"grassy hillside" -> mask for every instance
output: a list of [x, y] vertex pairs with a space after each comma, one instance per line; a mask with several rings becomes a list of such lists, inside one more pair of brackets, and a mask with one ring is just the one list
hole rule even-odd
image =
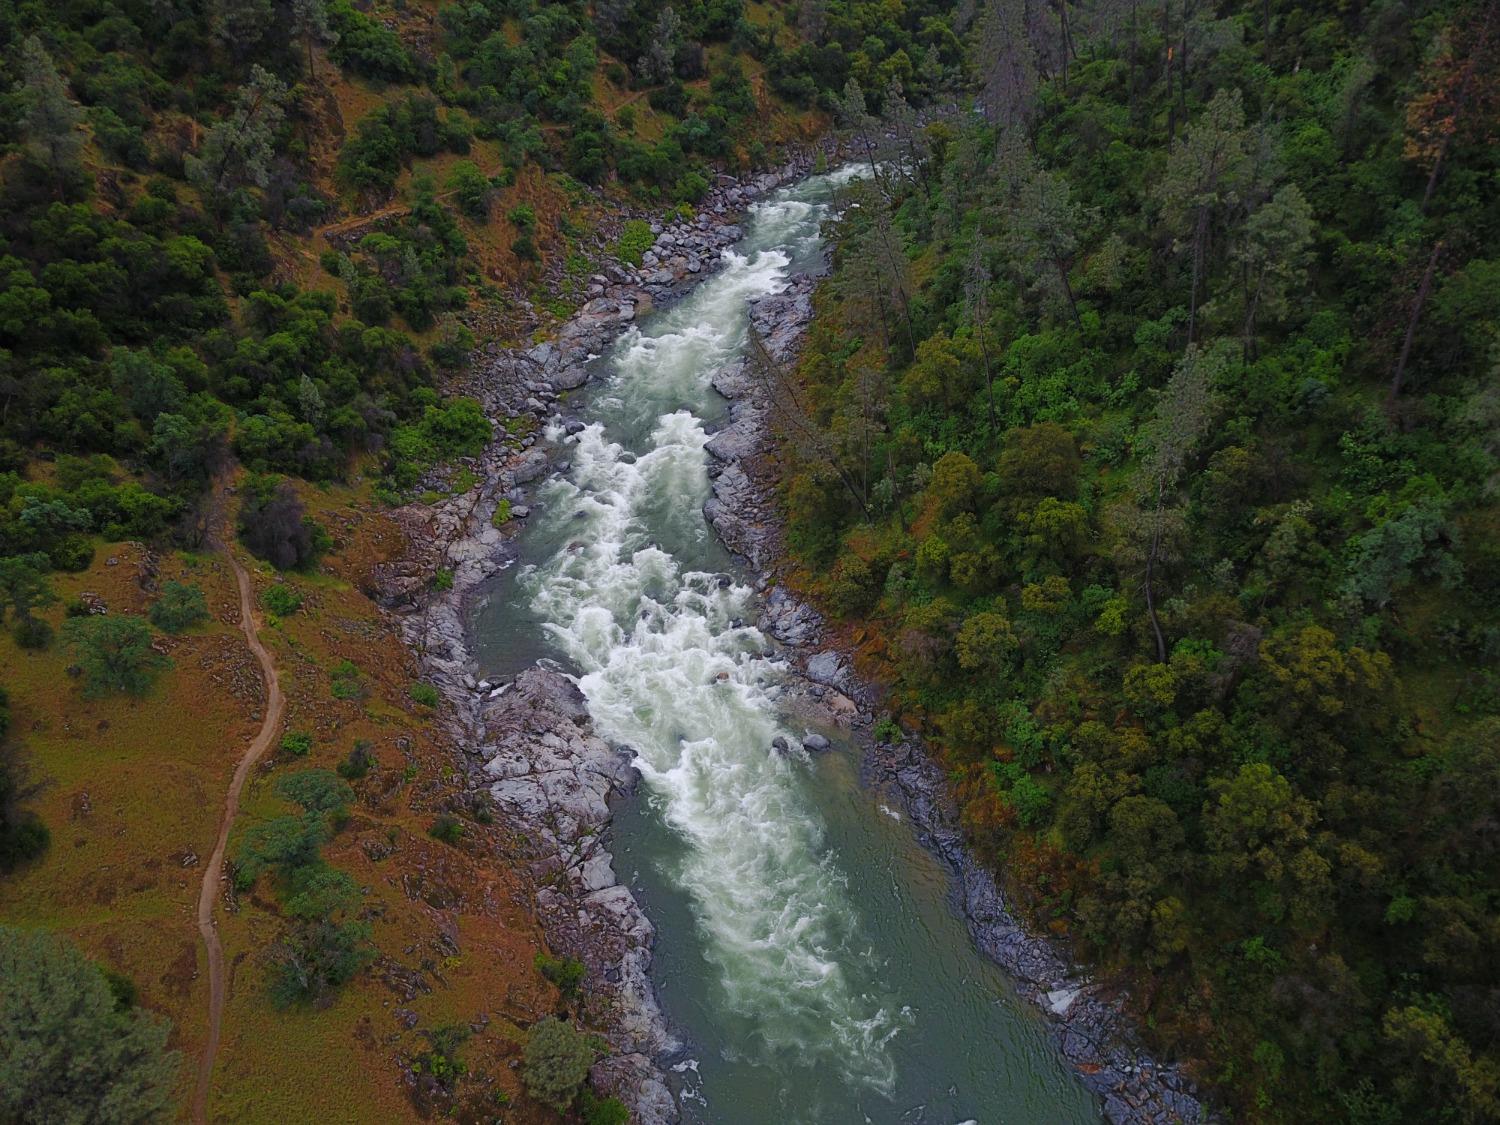
[[971, 833], [1033, 916], [1123, 983], [1162, 1053], [1190, 1058], [1238, 1120], [1487, 1122], [1500, 1116], [1494, 827], [1500, 699], [1496, 694], [1496, 345], [1500, 324], [1496, 5], [1462, 0], [1411, 5], [1066, 5], [1027, 23], [1020, 5], [989, 4], [972, 27], [977, 113], [921, 130], [856, 121], [856, 140], [887, 161], [837, 226], [838, 261], [799, 371], [784, 495], [799, 581], [843, 619], [872, 671], [892, 682], [894, 719], [927, 735], [950, 770]]

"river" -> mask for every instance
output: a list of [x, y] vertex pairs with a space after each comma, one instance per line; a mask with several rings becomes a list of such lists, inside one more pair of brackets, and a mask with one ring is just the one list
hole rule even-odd
[[[1039, 1013], [1016, 997], [1002, 972], [978, 953], [950, 903], [950, 880], [899, 817], [857, 782], [857, 750], [828, 730], [834, 749], [812, 756], [800, 747], [807, 730], [778, 706], [780, 668], [758, 630], [752, 579], [716, 540], [700, 511], [711, 490], [704, 442], [728, 410], [708, 380], [745, 347], [748, 299], [777, 291], [791, 274], [818, 264], [821, 226], [848, 171], [810, 178], [756, 204], [721, 270], [667, 310], [645, 317], [598, 360], [594, 381], [569, 404], [586, 428], [571, 436], [554, 424], [548, 439], [566, 445], [567, 471], [542, 485], [521, 543], [522, 561], [476, 610], [471, 624], [481, 665], [488, 676], [512, 674], [538, 656], [552, 656], [578, 677], [599, 735], [634, 749], [643, 781], [640, 800], [618, 812], [612, 832], [616, 871], [637, 892], [659, 933], [653, 976], [666, 1016], [686, 1046], [674, 1069], [686, 1121], [733, 1125], [981, 1122], [1050, 1125], [1099, 1120], [1098, 1108], [1057, 1055]], [[778, 735], [792, 744], [786, 755], [771, 748]]]

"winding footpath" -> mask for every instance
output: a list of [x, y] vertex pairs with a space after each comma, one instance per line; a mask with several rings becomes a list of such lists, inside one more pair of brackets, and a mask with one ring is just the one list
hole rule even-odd
[[284, 698], [272, 656], [260, 639], [248, 572], [222, 540], [216, 545], [234, 572], [240, 599], [240, 626], [249, 647], [259, 663], [266, 688], [265, 709], [261, 727], [246, 748], [236, 768], [229, 788], [215, 845], [203, 876], [197, 908], [197, 925], [207, 953], [209, 985], [209, 1021], [206, 1042], [200, 1059], [191, 1116], [196, 1125], [206, 1125], [207, 1103], [214, 1065], [220, 1041], [226, 994], [223, 948], [216, 928], [214, 910], [220, 888], [227, 842], [239, 807], [241, 795], [252, 768], [264, 756], [278, 730], [284, 709]]

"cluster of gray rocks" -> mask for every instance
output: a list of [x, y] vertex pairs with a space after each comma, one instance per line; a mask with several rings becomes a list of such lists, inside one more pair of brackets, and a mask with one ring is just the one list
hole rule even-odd
[[[553, 472], [566, 471], [565, 447], [509, 435], [515, 418], [562, 419], [568, 433], [583, 427], [565, 414], [565, 395], [589, 380], [592, 360], [638, 317], [710, 273], [722, 249], [739, 237], [738, 215], [749, 202], [810, 170], [811, 154], [749, 182], [721, 180], [694, 221], [652, 227], [658, 238], [639, 267], [611, 261], [590, 279], [587, 302], [553, 340], [522, 351], [490, 345], [478, 353], [463, 391], [479, 399], [501, 435], [469, 466], [480, 483], [436, 505], [411, 505], [398, 512], [411, 550], [376, 572], [374, 593], [399, 616], [404, 637], [449, 702], [452, 733], [465, 750], [472, 787], [488, 791], [517, 835], [529, 843], [540, 920], [551, 948], [585, 963], [590, 1017], [604, 1026], [614, 1051], [590, 1075], [597, 1088], [621, 1096], [640, 1125], [666, 1125], [679, 1115], [661, 1064], [679, 1047], [660, 1011], [649, 976], [654, 929], [627, 885], [618, 882], [607, 841], [612, 808], [638, 781], [628, 753], [595, 735], [580, 689], [557, 667], [544, 660], [502, 685], [479, 679], [466, 628], [467, 608], [489, 580], [516, 560], [513, 538], [492, 520], [502, 503], [515, 521], [530, 514], [530, 487]], [[1077, 976], [1051, 942], [1028, 934], [1013, 919], [993, 878], [967, 851], [941, 772], [917, 743], [871, 744], [864, 763], [867, 778], [899, 799], [923, 842], [955, 871], [961, 906], [976, 941], [1053, 1020], [1060, 1049], [1102, 1101], [1106, 1117], [1117, 1124], [1198, 1121], [1206, 1116], [1189, 1083], [1174, 1068], [1158, 1066], [1137, 1047], [1120, 998]], [[729, 422], [708, 442], [714, 490], [704, 513], [728, 546], [763, 576], [759, 625], [798, 669], [786, 691], [789, 708], [844, 728], [869, 744], [877, 693], [853, 674], [851, 659], [833, 647], [819, 647], [826, 633], [820, 614], [765, 577], [781, 558], [782, 544], [765, 463], [776, 396], [764, 372], [740, 361], [718, 374], [713, 385], [731, 402]], [[783, 292], [751, 303], [751, 323], [774, 363], [792, 362], [812, 313], [813, 276], [797, 276]], [[431, 577], [441, 569], [453, 576], [450, 588], [435, 592]], [[813, 734], [808, 749], [827, 748], [827, 739]]]

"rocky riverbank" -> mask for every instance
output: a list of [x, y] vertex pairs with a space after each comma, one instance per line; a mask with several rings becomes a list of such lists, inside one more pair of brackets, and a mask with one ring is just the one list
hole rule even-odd
[[489, 793], [515, 836], [526, 842], [540, 920], [552, 950], [580, 959], [588, 971], [582, 991], [588, 1020], [605, 1030], [613, 1051], [591, 1074], [596, 1088], [620, 1096], [641, 1125], [664, 1125], [678, 1114], [658, 1061], [675, 1047], [648, 978], [655, 930], [614, 870], [608, 835], [612, 802], [632, 789], [638, 777], [627, 757], [594, 734], [582, 694], [567, 676], [544, 660], [504, 685], [481, 680], [467, 629], [468, 605], [481, 588], [516, 560], [515, 531], [531, 513], [530, 489], [554, 471], [565, 471], [565, 446], [546, 442], [540, 427], [555, 417], [569, 434], [583, 426], [566, 415], [566, 397], [591, 379], [590, 362], [640, 315], [675, 298], [716, 269], [723, 250], [742, 237], [738, 219], [750, 202], [811, 170], [810, 152], [777, 170], [743, 182], [722, 178], [691, 221], [652, 225], [658, 239], [637, 267], [618, 261], [601, 262], [590, 280], [586, 302], [551, 340], [523, 350], [491, 345], [479, 352], [457, 391], [477, 398], [496, 425], [496, 441], [466, 466], [480, 483], [436, 505], [411, 505], [397, 512], [410, 550], [376, 572], [374, 595], [399, 617], [403, 636], [449, 704], [444, 713], [463, 751], [470, 790]]
[[1190, 1081], [1176, 1067], [1159, 1065], [1141, 1048], [1120, 993], [1082, 975], [1054, 942], [1028, 933], [1013, 917], [993, 876], [965, 846], [957, 805], [948, 792], [943, 773], [917, 739], [886, 744], [871, 737], [878, 691], [855, 676], [851, 656], [829, 643], [821, 615], [770, 580], [783, 558], [782, 536], [773, 499], [775, 476], [770, 426], [780, 391], [774, 369], [792, 364], [812, 314], [813, 277], [796, 276], [783, 293], [751, 303], [751, 321], [764, 347], [764, 359], [733, 364], [714, 379], [714, 387], [731, 401], [731, 422], [709, 442], [715, 491], [704, 512], [725, 543], [760, 573], [760, 586], [767, 591], [758, 625], [781, 645], [799, 674], [788, 687], [791, 707], [819, 714], [849, 729], [865, 748], [861, 769], [867, 782], [898, 803], [924, 845], [942, 859], [955, 876], [955, 896], [977, 945], [1013, 978], [1020, 993], [1041, 1008], [1051, 1022], [1058, 1046], [1085, 1086], [1101, 1098], [1104, 1116], [1116, 1125], [1162, 1125], [1205, 1120], [1209, 1116]]

